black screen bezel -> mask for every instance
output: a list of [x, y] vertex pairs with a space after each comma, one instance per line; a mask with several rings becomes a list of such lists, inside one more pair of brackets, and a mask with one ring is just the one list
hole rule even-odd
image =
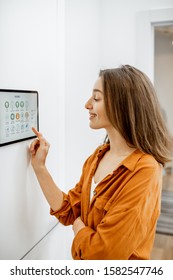
[[[23, 90], [19, 89], [21, 90], [13, 89], [0, 89], [0, 95], [2, 91], [4, 93], [5, 92], [10, 94], [13, 93], [19, 93], [36, 94], [37, 98], [37, 128], [35, 129], [39, 130], [39, 104], [38, 91], [34, 90]], [[2, 143], [0, 143], [0, 147], [21, 142], [32, 139], [36, 138], [38, 136], [33, 135], [33, 136], [22, 138], [17, 139], [15, 140]]]

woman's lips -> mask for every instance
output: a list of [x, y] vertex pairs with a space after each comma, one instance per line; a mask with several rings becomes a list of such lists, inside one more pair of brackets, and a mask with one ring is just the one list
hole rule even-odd
[[90, 120], [94, 118], [95, 116], [96, 118], [96, 114], [92, 113], [89, 113], [89, 118]]

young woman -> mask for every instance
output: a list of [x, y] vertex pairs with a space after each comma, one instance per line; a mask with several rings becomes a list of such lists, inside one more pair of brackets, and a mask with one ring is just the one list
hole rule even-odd
[[59, 221], [65, 225], [73, 224], [74, 237], [72, 248], [72, 258], [77, 260], [100, 259], [149, 259], [154, 240], [157, 220], [160, 212], [162, 177], [162, 167], [170, 158], [171, 139], [162, 117], [160, 108], [152, 84], [144, 73], [129, 65], [114, 69], [109, 69], [101, 71], [93, 89], [92, 95], [84, 107], [89, 111], [90, 127], [94, 129], [105, 128], [107, 135], [104, 144], [97, 148], [84, 164], [80, 181], [66, 194], [57, 187], [47, 169], [45, 163], [49, 145], [40, 132], [33, 129], [38, 138], [32, 142], [30, 149], [32, 165], [42, 189], [51, 208], [51, 214], [56, 216]]

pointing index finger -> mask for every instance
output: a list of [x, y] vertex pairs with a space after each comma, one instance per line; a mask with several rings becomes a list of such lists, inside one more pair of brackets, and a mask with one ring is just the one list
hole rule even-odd
[[32, 127], [32, 130], [36, 136], [37, 136], [40, 143], [40, 146], [45, 147], [45, 146], [49, 146], [49, 144], [44, 138], [42, 134], [42, 133], [39, 132], [36, 128]]
[[42, 135], [36, 128], [32, 127], [32, 130], [34, 133], [38, 138], [42, 137]]

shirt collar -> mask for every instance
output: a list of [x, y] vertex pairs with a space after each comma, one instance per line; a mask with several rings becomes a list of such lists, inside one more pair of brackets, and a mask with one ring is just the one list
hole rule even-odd
[[[124, 166], [131, 171], [134, 171], [135, 168], [137, 163], [139, 160], [144, 154], [143, 152], [138, 149], [137, 149], [129, 155], [121, 162], [120, 166]], [[108, 150], [109, 150], [110, 146], [109, 144], [104, 144], [99, 148], [98, 153], [99, 158], [100, 156], [102, 157], [104, 153]]]
[[137, 163], [139, 160], [144, 154], [143, 152], [137, 149], [133, 152], [122, 161], [121, 165], [123, 165], [131, 171], [134, 171], [135, 167], [136, 167]]

